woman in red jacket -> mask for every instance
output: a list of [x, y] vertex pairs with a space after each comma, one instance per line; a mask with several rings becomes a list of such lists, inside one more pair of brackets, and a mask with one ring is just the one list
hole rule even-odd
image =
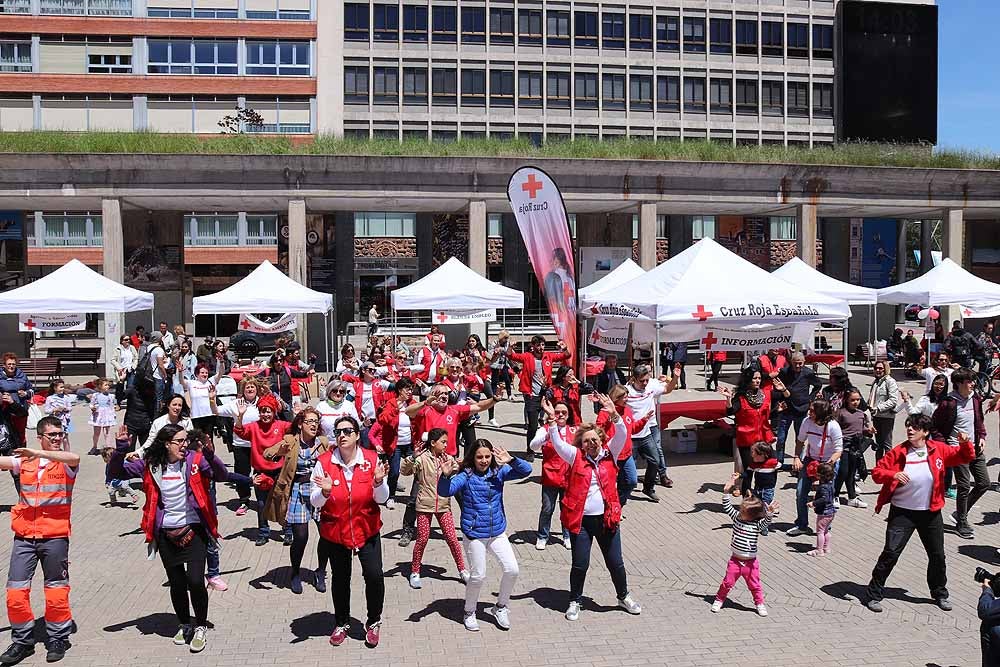
[[[637, 470], [633, 456], [632, 437], [635, 433], [642, 431], [652, 412], [645, 415], [640, 419], [636, 419], [631, 409], [627, 404], [628, 392], [624, 385], [616, 385], [609, 391], [608, 395], [625, 426], [625, 442], [620, 452], [617, 456], [617, 484], [619, 503], [623, 508], [627, 502], [631, 493], [638, 484]], [[613, 433], [612, 414], [602, 411], [597, 414], [596, 425], [604, 430], [607, 437], [611, 437]]]
[[[542, 476], [541, 480], [542, 500], [539, 518], [536, 549], [544, 550], [548, 543], [552, 516], [556, 503], [563, 498], [569, 466], [556, 452], [545, 427], [540, 427], [531, 443], [533, 452], [542, 454]], [[576, 427], [569, 425], [570, 407], [563, 401], [550, 402], [547, 398], [542, 398], [543, 409], [547, 414], [551, 412], [554, 416], [555, 423], [562, 438], [569, 443], [573, 440]], [[562, 528], [563, 545], [567, 549], [571, 549], [570, 534], [565, 524]]]
[[[744, 474], [740, 490], [745, 497], [750, 490], [751, 476], [745, 472], [751, 464], [751, 447], [755, 442], [775, 443], [775, 437], [770, 426], [771, 402], [771, 390], [762, 388], [762, 371], [747, 368], [742, 373], [740, 382], [735, 393], [726, 386], [718, 391], [731, 400], [731, 404], [727, 410], [727, 414], [735, 417], [735, 471]], [[774, 378], [773, 383], [775, 390], [784, 391], [784, 386], [779, 379]]]
[[[275, 482], [284, 462], [283, 458], [273, 461], [264, 457], [265, 450], [279, 443], [288, 431], [291, 423], [274, 419], [279, 409], [279, 404], [274, 395], [270, 393], [257, 400], [257, 409], [259, 413], [259, 421], [244, 426], [242, 420], [248, 405], [245, 399], [238, 399], [237, 404], [237, 415], [234, 425], [234, 433], [251, 443], [250, 451], [251, 467], [257, 473], [253, 476], [257, 502], [258, 522], [258, 534], [255, 544], [260, 547], [268, 543], [270, 536], [270, 527], [265, 517], [264, 508]], [[284, 546], [290, 546], [292, 541], [291, 527], [287, 526], [284, 535]]]
[[390, 511], [395, 505], [393, 498], [397, 488], [402, 458], [413, 454], [413, 439], [411, 421], [405, 409], [413, 403], [414, 383], [406, 378], [402, 378], [395, 383], [395, 396], [386, 402], [379, 414], [377, 423], [381, 428], [381, 447], [379, 453], [383, 460], [389, 461], [389, 486], [390, 496], [386, 506]]
[[918, 533], [928, 556], [927, 580], [931, 595], [942, 610], [949, 612], [952, 608], [947, 587], [943, 523], [941, 512], [944, 505], [944, 478], [946, 468], [968, 463], [977, 456], [976, 449], [966, 432], [959, 433], [959, 447], [953, 447], [941, 442], [927, 440], [933, 424], [931, 418], [921, 413], [906, 418], [907, 441], [895, 447], [880, 459], [871, 473], [872, 479], [882, 486], [875, 509], [877, 514], [887, 502], [891, 505], [886, 528], [885, 546], [874, 568], [868, 585], [866, 606], [875, 613], [882, 612], [881, 602], [885, 584], [914, 531]]

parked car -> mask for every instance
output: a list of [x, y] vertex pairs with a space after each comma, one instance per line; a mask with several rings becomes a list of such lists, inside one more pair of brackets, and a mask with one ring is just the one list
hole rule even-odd
[[243, 330], [239, 330], [230, 337], [229, 344], [229, 349], [242, 356], [254, 357], [263, 350], [268, 351], [274, 350], [276, 346], [276, 341], [280, 336], [289, 339], [294, 339], [295, 332], [291, 331], [275, 333], [259, 333]]

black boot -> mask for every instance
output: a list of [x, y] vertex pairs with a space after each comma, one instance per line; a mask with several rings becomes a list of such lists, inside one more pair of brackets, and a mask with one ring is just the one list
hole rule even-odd
[[7, 649], [0, 657], [0, 664], [7, 665], [14, 665], [29, 657], [35, 653], [34, 645], [24, 644], [14, 642]]

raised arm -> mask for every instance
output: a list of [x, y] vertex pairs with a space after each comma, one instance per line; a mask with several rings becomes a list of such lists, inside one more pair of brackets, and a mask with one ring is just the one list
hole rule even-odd
[[548, 430], [544, 427], [540, 427], [536, 432], [536, 433], [529, 445], [532, 451], [537, 453], [541, 452], [544, 444], [548, 437]]

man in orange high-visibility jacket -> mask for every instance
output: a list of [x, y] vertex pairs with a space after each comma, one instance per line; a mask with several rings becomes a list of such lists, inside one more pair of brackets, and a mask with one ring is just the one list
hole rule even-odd
[[47, 662], [55, 662], [62, 659], [70, 645], [68, 640], [73, 624], [69, 603], [68, 555], [72, 493], [80, 460], [79, 454], [62, 450], [65, 434], [59, 418], [50, 416], [40, 419], [36, 429], [42, 450], [23, 448], [15, 449], [12, 456], [0, 456], [0, 470], [11, 470], [20, 480], [20, 500], [11, 510], [11, 526], [14, 533], [6, 591], [7, 612], [12, 631], [12, 643], [0, 657], [0, 664], [13, 665], [34, 654], [34, 617], [30, 601], [30, 588], [36, 565], [41, 562], [44, 578], [45, 616], [47, 636]]

